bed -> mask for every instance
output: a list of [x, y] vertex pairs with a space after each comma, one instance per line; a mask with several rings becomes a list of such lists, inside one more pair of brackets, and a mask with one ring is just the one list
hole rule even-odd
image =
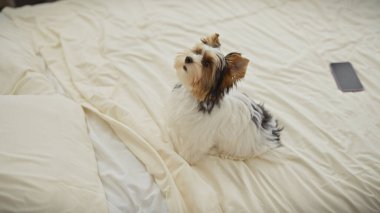
[[[308, 1], [304, 0], [254, 1], [178, 1], [67, 0], [18, 8], [5, 8], [0, 15], [0, 212], [380, 212], [380, 2], [375, 0], [355, 1]], [[176, 53], [193, 45], [204, 35], [219, 32], [223, 53], [238, 51], [250, 60], [248, 72], [236, 88], [264, 104], [280, 121], [283, 126], [282, 139], [283, 147], [257, 158], [244, 161], [237, 161], [210, 156], [193, 166], [186, 163], [165, 139], [164, 105], [177, 81], [173, 65]], [[354, 93], [343, 93], [337, 87], [329, 69], [330, 62], [351, 61], [366, 90]]]

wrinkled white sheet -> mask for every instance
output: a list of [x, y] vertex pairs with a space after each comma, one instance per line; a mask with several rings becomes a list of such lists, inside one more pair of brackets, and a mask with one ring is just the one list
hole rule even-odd
[[[97, 165], [91, 165], [98, 168], [98, 173], [104, 189], [101, 193], [106, 193], [101, 196], [106, 198], [107, 207], [110, 213], [132, 212], [167, 212], [167, 208], [160, 191], [152, 177], [146, 170], [144, 166], [127, 148], [114, 133], [107, 123], [90, 111], [86, 111], [87, 125], [90, 140], [93, 144], [93, 148], [92, 152], [95, 152]], [[0, 80], [2, 83], [0, 87], [2, 94], [25, 95], [58, 95], [68, 96], [53, 74], [45, 71], [43, 61], [33, 53], [32, 42], [28, 39], [29, 34], [22, 29], [17, 28], [3, 16], [0, 13], [0, 28], [2, 29], [0, 41], [4, 51], [0, 51], [2, 58], [10, 58], [13, 60], [3, 60], [0, 64]], [[21, 206], [15, 206], [7, 201], [0, 199], [0, 207], [3, 202], [8, 202], [15, 212], [22, 211]], [[50, 202], [52, 208], [64, 210], [60, 206]], [[33, 202], [29, 201], [29, 203], [23, 203], [31, 208]], [[7, 110], [7, 109], [0, 105], [0, 110]], [[49, 151], [37, 147], [42, 152]], [[48, 192], [43, 196], [51, 196]], [[83, 204], [86, 204], [87, 200], [82, 200]], [[5, 185], [10, 183], [2, 180]], [[18, 79], [16, 84], [13, 79]], [[23, 163], [28, 166], [28, 161]], [[23, 63], [17, 63], [20, 59]], [[39, 208], [45, 207], [40, 204]], [[66, 138], [69, 134], [65, 132]], [[69, 194], [61, 196], [72, 196]], [[95, 205], [92, 207], [96, 208], [99, 206]], [[80, 154], [77, 159], [81, 159]], [[90, 203], [92, 199], [88, 199]], [[87, 211], [94, 211], [90, 209]], [[103, 209], [96, 209], [100, 211]]]
[[107, 123], [90, 111], [86, 111], [86, 115], [90, 137], [93, 143], [99, 170], [99, 175], [102, 181], [108, 202], [108, 206], [110, 213], [137, 212], [167, 212], [167, 208], [163, 198], [151, 175], [147, 172], [145, 168], [126, 147], [114, 133]]
[[[0, 56], [21, 65], [19, 73], [8, 69], [1, 79], [3, 93], [13, 93], [15, 84], [20, 85], [20, 76], [31, 75], [38, 76], [42, 73], [51, 73], [69, 96], [107, 122], [132, 153], [143, 163], [158, 185], [171, 212], [378, 212], [380, 208], [380, 161], [379, 146], [380, 116], [378, 110], [380, 103], [380, 38], [380, 2], [375, 0], [355, 1], [336, 0], [332, 1], [190, 1], [134, 1], [68, 0], [31, 8], [7, 9], [3, 12], [9, 22], [29, 33], [30, 42], [25, 44], [33, 47], [34, 58], [43, 62], [25, 66], [28, 62], [16, 54], [15, 58], [7, 57], [3, 48]], [[241, 52], [251, 60], [247, 75], [238, 88], [255, 99], [264, 101], [267, 107], [285, 126], [282, 136], [284, 147], [277, 150], [278, 158], [266, 157], [242, 162], [221, 159], [211, 156], [193, 167], [185, 163], [160, 136], [164, 128], [161, 110], [176, 80], [172, 65], [176, 52], [189, 48], [203, 35], [217, 31], [221, 36], [222, 50], [226, 53], [233, 51]], [[356, 69], [365, 89], [363, 93], [343, 93], [338, 90], [329, 70], [329, 62], [350, 61]]]

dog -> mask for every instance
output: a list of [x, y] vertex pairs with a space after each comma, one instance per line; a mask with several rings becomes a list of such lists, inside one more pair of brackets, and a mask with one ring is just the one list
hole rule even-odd
[[175, 86], [171, 94], [166, 108], [169, 139], [177, 153], [185, 159], [192, 166], [208, 154], [212, 154], [236, 160], [245, 160], [262, 154], [281, 145], [280, 134], [282, 130], [277, 121], [261, 104], [257, 104], [246, 95], [236, 89], [236, 83], [245, 76], [249, 60], [235, 51], [224, 56], [220, 49], [219, 34], [216, 33], [205, 37], [192, 48], [177, 54], [174, 67], [180, 83]]

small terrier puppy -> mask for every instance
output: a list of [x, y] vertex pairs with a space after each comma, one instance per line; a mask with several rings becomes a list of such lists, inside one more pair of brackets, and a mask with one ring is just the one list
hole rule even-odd
[[268, 111], [262, 105], [257, 104], [246, 95], [237, 91], [235, 87], [236, 83], [245, 76], [246, 71], [249, 60], [239, 53], [233, 52], [224, 56], [220, 50], [219, 34], [215, 34], [202, 38], [200, 43], [196, 44], [192, 49], [186, 50], [178, 54], [175, 59], [175, 67], [180, 83], [175, 86], [169, 99], [167, 110], [167, 118], [168, 136], [176, 151], [180, 155], [190, 164], [194, 164], [208, 154], [215, 154], [219, 156], [236, 160], [243, 160], [257, 156], [267, 151], [280, 146], [280, 133], [282, 129]]

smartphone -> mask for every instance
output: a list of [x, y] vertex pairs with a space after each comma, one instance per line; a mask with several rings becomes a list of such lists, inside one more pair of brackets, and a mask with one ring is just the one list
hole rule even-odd
[[343, 92], [356, 92], [365, 90], [353, 67], [350, 62], [340, 62], [338, 63], [330, 63], [330, 66], [332, 74], [336, 82], [339, 89]]

